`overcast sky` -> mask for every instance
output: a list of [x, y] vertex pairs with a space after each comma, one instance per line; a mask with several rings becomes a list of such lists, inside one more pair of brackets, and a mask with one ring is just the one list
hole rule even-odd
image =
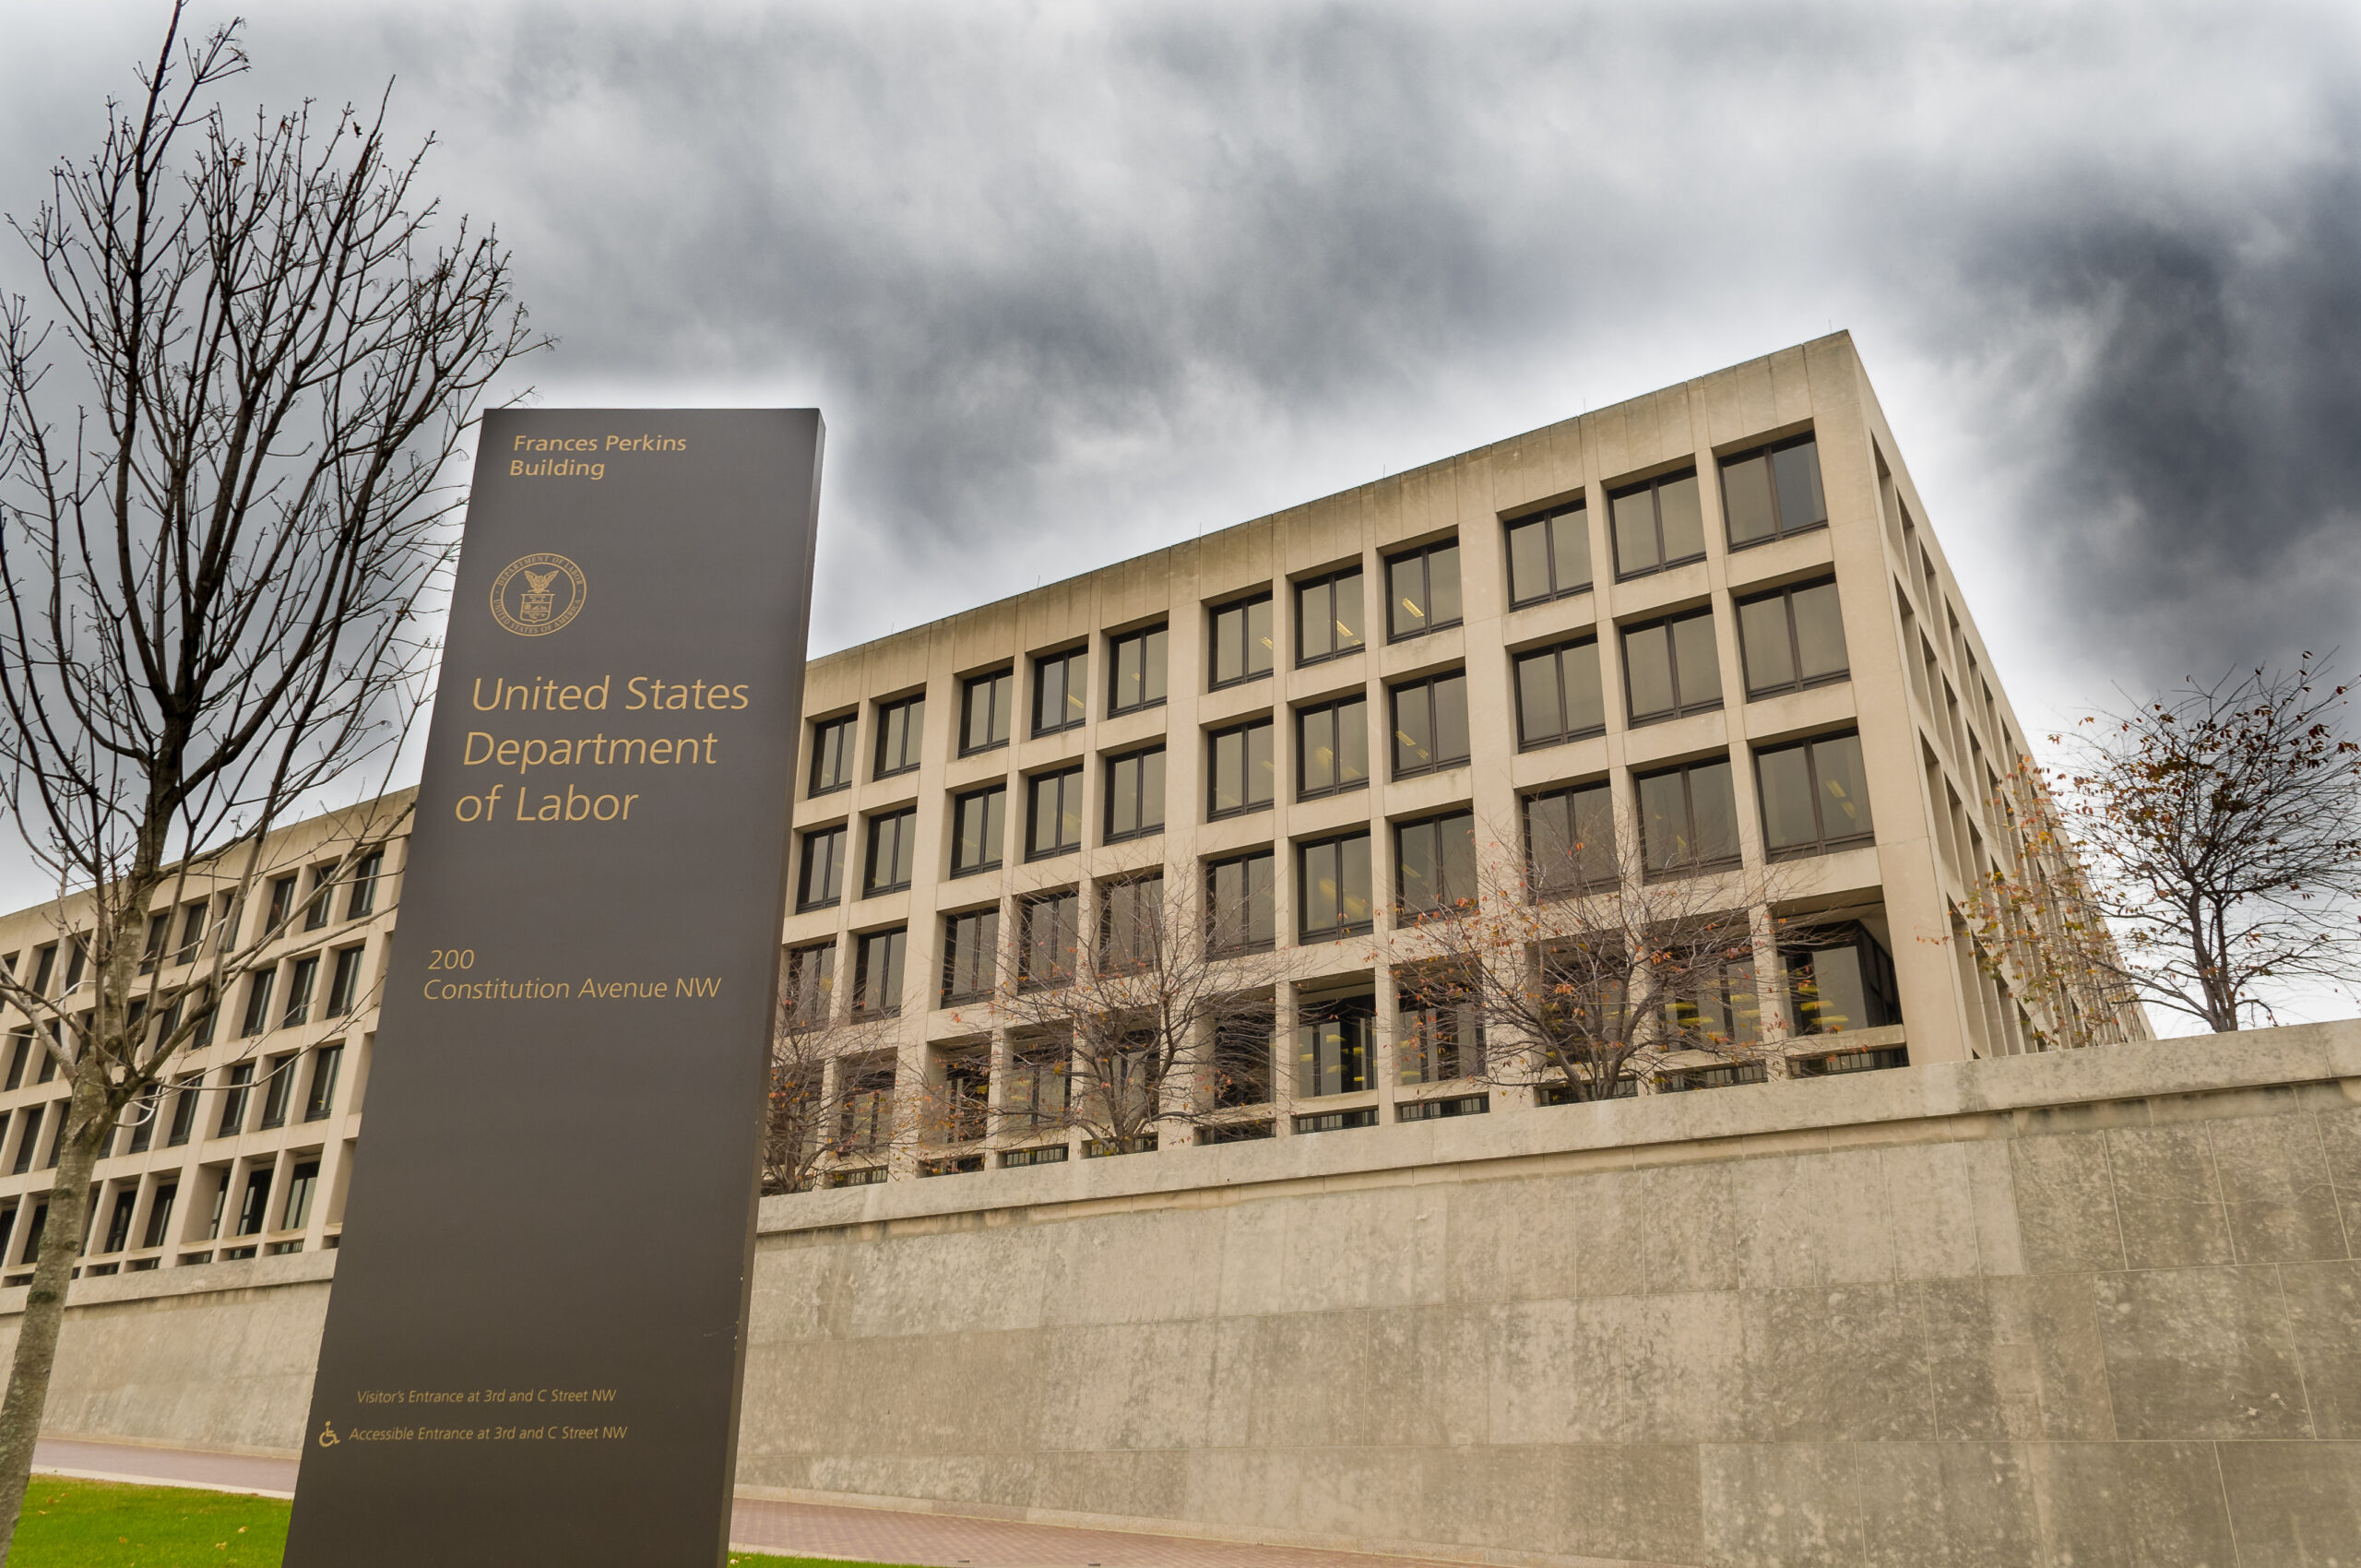
[[[563, 345], [529, 368], [548, 403], [817, 403], [830, 424], [815, 650], [821, 652], [1485, 443], [1845, 327], [1853, 333], [2021, 714], [2037, 730], [2127, 689], [2338, 646], [2361, 659], [2361, 6], [2317, 6], [1472, 5], [771, 6], [339, 4], [254, 4], [237, 103], [374, 98], [389, 77], [404, 134], [440, 136], [428, 183], [513, 242], [525, 299]], [[0, 75], [0, 205], [29, 211], [48, 160], [92, 148], [162, 7], [9, 4]]]

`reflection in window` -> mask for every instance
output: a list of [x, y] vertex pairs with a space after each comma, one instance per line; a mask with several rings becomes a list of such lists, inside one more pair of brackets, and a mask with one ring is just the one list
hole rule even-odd
[[1393, 772], [1397, 778], [1464, 763], [1469, 758], [1469, 737], [1465, 671], [1453, 671], [1393, 688]]
[[798, 908], [804, 910], [837, 903], [841, 896], [846, 849], [847, 829], [841, 825], [803, 834], [801, 878], [799, 885]]
[[1163, 703], [1167, 696], [1167, 628], [1160, 625], [1121, 635], [1110, 640], [1110, 715], [1120, 715]]
[[1847, 733], [1757, 753], [1757, 764], [1766, 852], [1774, 857], [1814, 853], [1834, 848], [1872, 841], [1873, 826], [1867, 793], [1862, 752], [1857, 734]]
[[872, 778], [883, 778], [915, 769], [919, 765], [924, 720], [925, 700], [922, 695], [896, 702], [881, 704], [878, 710], [877, 750]]
[[1157, 873], [1103, 883], [1099, 890], [1099, 962], [1117, 968], [1129, 968], [1155, 962], [1162, 952], [1165, 919], [1163, 877]]
[[825, 1028], [832, 1015], [836, 944], [832, 941], [791, 949], [787, 955], [785, 1004], [789, 1021], [795, 1027], [804, 1028]]
[[1207, 878], [1208, 943], [1214, 951], [1235, 950], [1270, 945], [1275, 940], [1274, 856], [1267, 850], [1208, 865]]
[[1842, 679], [1847, 674], [1847, 658], [1835, 582], [1824, 580], [1793, 587], [1739, 602], [1737, 608], [1749, 695], [1759, 696]]
[[808, 793], [816, 796], [848, 787], [852, 780], [852, 759], [856, 723], [855, 715], [847, 715], [836, 719], [819, 721], [813, 725], [813, 745]]
[[1014, 672], [1004, 671], [971, 678], [963, 683], [960, 755], [968, 755], [1005, 744], [1010, 737]]
[[1084, 770], [1078, 766], [1056, 773], [1038, 776], [1029, 780], [1027, 860], [1037, 860], [1077, 850], [1082, 844]]
[[1531, 888], [1537, 897], [1560, 897], [1612, 888], [1619, 880], [1610, 787], [1603, 782], [1533, 794], [1523, 802]]
[[1658, 875], [1736, 863], [1740, 854], [1731, 766], [1725, 756], [1636, 778], [1642, 821], [1643, 851], [1648, 874]]
[[1435, 1000], [1452, 988], [1436, 986], [1426, 996], [1406, 992], [1400, 997], [1396, 1057], [1399, 1082], [1407, 1085], [1440, 1083], [1478, 1075], [1483, 1071], [1481, 1016], [1473, 1005], [1453, 1005]]
[[902, 1005], [904, 963], [907, 952], [907, 931], [901, 928], [861, 935], [857, 944], [854, 1007], [857, 1017], [897, 1016]]
[[877, 816], [870, 820], [864, 879], [864, 897], [905, 889], [911, 884], [914, 864], [917, 816], [915, 807]]
[[1387, 560], [1389, 640], [1398, 641], [1463, 622], [1457, 542], [1452, 539]]
[[1368, 1090], [1375, 1026], [1373, 999], [1358, 997], [1304, 1004], [1296, 1029], [1297, 1094], [1303, 1099]]
[[1221, 607], [1213, 612], [1212, 687], [1218, 688], [1270, 673], [1274, 656], [1271, 596], [1264, 594]]
[[1629, 628], [1622, 636], [1631, 719], [1635, 723], [1718, 709], [1723, 696], [1711, 609], [1668, 620]]
[[846, 1062], [840, 1067], [836, 1151], [841, 1155], [865, 1155], [882, 1152], [891, 1145], [894, 1122], [893, 1103], [896, 1063], [889, 1056], [860, 1063]]
[[1299, 710], [1296, 719], [1299, 764], [1299, 799], [1308, 799], [1365, 786], [1368, 780], [1368, 722], [1366, 696], [1358, 695]]
[[1557, 511], [1513, 522], [1507, 529], [1511, 603], [1518, 607], [1589, 590], [1594, 583], [1587, 510], [1580, 501]]
[[1395, 829], [1398, 874], [1397, 897], [1403, 913], [1413, 918], [1472, 907], [1477, 896], [1475, 829], [1473, 814], [1465, 812], [1401, 826]]
[[1698, 962], [1681, 980], [1666, 1007], [1666, 1022], [1672, 1032], [1691, 1046], [1707, 1049], [1746, 1048], [1760, 1044], [1762, 1038], [1760, 1004], [1751, 953]]
[[1086, 649], [1076, 649], [1035, 659], [1033, 734], [1039, 735], [1081, 727], [1086, 721]]
[[1606, 720], [1596, 638], [1587, 636], [1572, 643], [1516, 656], [1514, 663], [1521, 750], [1554, 744], [1604, 731]]
[[1361, 569], [1358, 566], [1296, 584], [1296, 606], [1299, 664], [1311, 664], [1359, 649], [1365, 641]]
[[1210, 738], [1208, 817], [1216, 819], [1265, 807], [1272, 803], [1275, 790], [1274, 731], [1271, 719], [1265, 719], [1213, 733]]
[[999, 932], [999, 909], [994, 908], [948, 915], [944, 921], [943, 1002], [947, 1004], [987, 997], [994, 990]]
[[1700, 559], [1704, 555], [1704, 538], [1697, 475], [1691, 469], [1643, 482], [1609, 497], [1618, 576], [1626, 579]]
[[1827, 514], [1814, 438], [1809, 434], [1724, 459], [1721, 473], [1729, 541], [1733, 549], [1825, 526]]
[[1370, 930], [1372, 911], [1369, 835], [1365, 832], [1299, 846], [1298, 895], [1301, 907], [1300, 932], [1307, 941], [1325, 940]]
[[1158, 746], [1109, 758], [1106, 765], [1107, 814], [1103, 841], [1112, 843], [1160, 832], [1165, 826], [1165, 747]]
[[1795, 1031], [1805, 1035], [1832, 1034], [1903, 1023], [1894, 970], [1888, 952], [1866, 928], [1856, 924], [1841, 928], [1823, 942], [1783, 950], [1781, 956]]
[[1078, 968], [1080, 949], [1080, 898], [1077, 891], [1062, 890], [1029, 897], [1019, 904], [1019, 983], [1027, 990], [1064, 985], [1073, 980]]
[[1062, 1038], [1014, 1041], [1001, 1111], [1001, 1125], [1004, 1132], [1021, 1135], [1063, 1125], [1068, 1102], [1071, 1052], [1067, 1040]]
[[1002, 866], [1004, 853], [1006, 786], [996, 785], [955, 797], [954, 803], [954, 831], [951, 872], [955, 877]]

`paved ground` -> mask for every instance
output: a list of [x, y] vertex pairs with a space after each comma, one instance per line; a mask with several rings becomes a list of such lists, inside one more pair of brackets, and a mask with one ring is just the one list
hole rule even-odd
[[[784, 1554], [972, 1568], [1434, 1568], [1409, 1559], [1223, 1542], [884, 1510], [773, 1502], [742, 1497], [734, 1503], [732, 1546]], [[45, 1439], [36, 1449], [35, 1468], [45, 1473], [291, 1496], [296, 1472], [295, 1460]]]

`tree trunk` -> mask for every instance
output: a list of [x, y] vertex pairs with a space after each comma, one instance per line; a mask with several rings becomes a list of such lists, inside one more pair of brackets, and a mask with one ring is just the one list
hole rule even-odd
[[100, 1145], [114, 1124], [94, 1072], [75, 1086], [43, 1227], [36, 1268], [21, 1317], [5, 1402], [0, 1402], [0, 1563], [8, 1561], [44, 1410], [73, 1268], [81, 1252], [90, 1179]]

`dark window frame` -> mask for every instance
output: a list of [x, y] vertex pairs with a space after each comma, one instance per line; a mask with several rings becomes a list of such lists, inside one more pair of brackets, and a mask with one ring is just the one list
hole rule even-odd
[[[1267, 588], [1208, 605], [1207, 691], [1230, 689], [1270, 677], [1277, 664], [1275, 646], [1271, 662], [1259, 670], [1252, 668], [1252, 609], [1258, 604], [1270, 607], [1270, 617], [1275, 623], [1275, 595]], [[1234, 612], [1239, 613], [1240, 666], [1243, 672], [1228, 680], [1218, 678], [1222, 618]]]
[[[984, 873], [1003, 868], [1005, 861], [1007, 786], [1004, 781], [997, 781], [978, 788], [958, 792], [952, 797], [951, 877], [957, 878]], [[959, 858], [962, 838], [961, 814], [970, 802], [984, 802], [988, 818], [990, 812], [989, 800], [996, 794], [1002, 797], [1002, 825], [994, 843], [986, 852], [987, 857], [968, 865], [960, 864]]]
[[1719, 766], [1730, 769], [1732, 777], [1732, 854], [1710, 861], [1694, 861], [1670, 869], [1658, 869], [1653, 862], [1652, 848], [1646, 841], [1645, 809], [1641, 810], [1635, 828], [1643, 839], [1640, 846], [1643, 881], [1665, 881], [1690, 874], [1711, 873], [1742, 865], [1744, 851], [1735, 797], [1735, 769], [1726, 750], [1672, 766], [1633, 774], [1632, 784], [1636, 798], [1646, 781], [1676, 775], [1681, 779], [1687, 837], [1693, 845], [1699, 837], [1692, 775], [1699, 769]]
[[[908, 890], [915, 880], [915, 858], [914, 838], [917, 824], [917, 810], [915, 805], [871, 814], [865, 820], [863, 876], [860, 897], [879, 897]], [[896, 859], [899, 860], [900, 834], [906, 832], [912, 836], [911, 874], [896, 882], [881, 884], [872, 881], [878, 861], [882, 829], [890, 824], [896, 825]]]
[[1412, 630], [1397, 632], [1394, 629], [1394, 597], [1392, 587], [1394, 568], [1414, 559], [1419, 561], [1421, 576], [1421, 601], [1431, 608], [1434, 601], [1432, 556], [1447, 550], [1457, 555], [1461, 541], [1455, 533], [1382, 557], [1386, 617], [1386, 642], [1389, 646], [1412, 640], [1465, 624], [1464, 573], [1459, 585], [1460, 613], [1446, 619], [1438, 619], [1429, 612], [1423, 624]]
[[[856, 934], [854, 940], [855, 955], [852, 1017], [859, 1020], [901, 1016], [908, 979], [908, 928], [905, 924]], [[870, 961], [877, 944], [899, 937], [902, 945], [896, 958], [903, 971], [884, 1005], [872, 1009], [860, 1006], [870, 989]]]
[[[1392, 823], [1394, 872], [1394, 904], [1397, 921], [1409, 921], [1429, 914], [1442, 914], [1464, 903], [1466, 907], [1462, 912], [1471, 912], [1478, 895], [1481, 872], [1476, 847], [1475, 815], [1471, 807], [1459, 807], [1444, 812], [1429, 814]], [[1405, 888], [1406, 856], [1404, 847], [1405, 836], [1422, 830], [1435, 831], [1439, 838], [1447, 826], [1465, 822], [1469, 842], [1467, 871], [1471, 885], [1465, 888], [1442, 887], [1442, 902], [1414, 909], [1407, 900]], [[1438, 870], [1448, 868], [1449, 856], [1438, 854]]]
[[[1101, 844], [1130, 842], [1161, 834], [1166, 829], [1166, 817], [1169, 813], [1169, 774], [1165, 781], [1165, 814], [1151, 824], [1145, 820], [1145, 766], [1147, 758], [1168, 756], [1168, 747], [1161, 740], [1156, 743], [1106, 755], [1101, 762], [1103, 805]], [[1140, 826], [1120, 831], [1113, 826], [1119, 798], [1117, 781], [1127, 764], [1141, 764], [1141, 789]]]
[[[1518, 739], [1517, 748], [1520, 753], [1543, 749], [1603, 735], [1607, 732], [1605, 692], [1600, 689], [1600, 723], [1577, 729], [1568, 727], [1566, 696], [1569, 687], [1563, 660], [1568, 653], [1585, 647], [1597, 649], [1600, 640], [1595, 630], [1554, 643], [1511, 652], [1510, 663]], [[1551, 656], [1555, 667], [1560, 730], [1537, 738], [1525, 732], [1525, 706], [1523, 677], [1525, 662], [1545, 655]]]
[[1463, 665], [1389, 684], [1386, 689], [1389, 724], [1389, 778], [1395, 780], [1427, 776], [1471, 764], [1473, 749], [1473, 719], [1467, 723], [1466, 751], [1456, 755], [1442, 755], [1440, 739], [1436, 740], [1437, 754], [1431, 761], [1406, 767], [1402, 765], [1403, 750], [1400, 704], [1406, 693], [1423, 693], [1429, 705], [1428, 726], [1430, 737], [1436, 737], [1440, 728], [1434, 721], [1433, 688], [1441, 683], [1457, 679], [1463, 686], [1462, 705], [1465, 711], [1467, 671]]
[[[1167, 705], [1169, 687], [1169, 623], [1159, 623], [1109, 636], [1108, 671], [1108, 713], [1109, 718], [1145, 711]], [[1127, 705], [1120, 702], [1122, 654], [1127, 644], [1140, 644], [1141, 683], [1143, 694], [1141, 700]], [[1147, 644], [1154, 637], [1165, 638], [1161, 652], [1164, 666], [1164, 692], [1153, 696], [1145, 695], [1147, 685]]]
[[[1848, 644], [1845, 668], [1826, 674], [1797, 678], [1779, 684], [1758, 685], [1747, 645], [1745, 612], [1749, 607], [1775, 600], [1782, 600], [1791, 668], [1800, 671], [1803, 663], [1798, 625], [1793, 601], [1797, 593], [1821, 588], [1838, 588], [1834, 575], [1825, 574], [1734, 599], [1733, 606], [1747, 699], [1755, 700], [1843, 683], [1850, 679]], [[1840, 636], [1842, 632], [1842, 589], [1838, 588]]]
[[[1782, 861], [1839, 852], [1876, 843], [1873, 817], [1868, 829], [1834, 837], [1829, 836], [1824, 807], [1825, 786], [1818, 772], [1815, 749], [1824, 743], [1850, 739], [1859, 745], [1857, 728], [1847, 728], [1752, 749], [1759, 813], [1766, 813], [1769, 805], [1760, 771], [1764, 758], [1797, 751], [1804, 753], [1808, 791], [1811, 800], [1817, 837], [1813, 843], [1771, 849], [1768, 820], [1762, 823], [1765, 861]], [[1868, 771], [1864, 748], [1864, 774]]]
[[[1087, 668], [1089, 649], [1087, 643], [1044, 654], [1034, 655], [1030, 698], [1033, 713], [1030, 734], [1035, 738], [1081, 730], [1087, 722]], [[1060, 669], [1062, 712], [1072, 711], [1074, 716], [1054, 723], [1043, 723], [1044, 684], [1048, 672], [1053, 667]], [[1079, 685], [1075, 680], [1077, 660], [1081, 666]]]
[[[807, 798], [825, 796], [850, 789], [854, 781], [853, 759], [858, 737], [858, 711], [813, 722], [813, 754], [807, 780]], [[841, 732], [836, 748], [836, 768], [834, 783], [822, 783], [822, 765], [827, 755], [830, 734]]]
[[[1295, 799], [1299, 802], [1324, 799], [1370, 788], [1370, 773], [1367, 753], [1368, 699], [1366, 689], [1304, 705], [1293, 708], [1293, 741], [1297, 757]], [[1305, 782], [1310, 749], [1303, 739], [1305, 719], [1323, 714], [1335, 715], [1356, 704], [1361, 708], [1360, 724], [1364, 739], [1362, 776], [1358, 779], [1314, 788]], [[1336, 731], [1341, 737], [1343, 727], [1338, 723]]]
[[[800, 850], [801, 858], [797, 890], [798, 912], [835, 907], [842, 904], [849, 824], [839, 823], [830, 826], [810, 829], [801, 834]], [[817, 897], [810, 897], [813, 847], [815, 840], [835, 837], [833, 891]]]
[[[1511, 609], [1520, 609], [1593, 593], [1596, 589], [1596, 549], [1591, 549], [1590, 576], [1576, 586], [1560, 586], [1560, 572], [1555, 549], [1555, 530], [1550, 525], [1562, 517], [1580, 514], [1586, 537], [1590, 521], [1585, 496], [1549, 509], [1503, 519], [1502, 540], [1504, 563], [1509, 574], [1509, 602]], [[1525, 527], [1539, 527], [1542, 530], [1544, 559], [1549, 577], [1549, 590], [1539, 594], [1518, 596], [1514, 571], [1513, 534]]]
[[[798, 1028], [825, 1028], [834, 1020], [834, 995], [839, 944], [833, 936], [827, 940], [791, 946], [786, 952], [783, 977], [788, 1020]], [[810, 971], [816, 967], [825, 968], [826, 973], [814, 979]], [[811, 1004], [816, 999], [824, 1004], [815, 1016]]]
[[[1273, 950], [1276, 944], [1276, 855], [1275, 847], [1266, 847], [1203, 861], [1206, 897], [1205, 906], [1207, 953], [1215, 956]], [[1271, 933], [1266, 936], [1250, 936], [1241, 942], [1217, 942], [1221, 907], [1214, 895], [1213, 882], [1222, 871], [1234, 867], [1247, 867], [1257, 861], [1266, 864], [1271, 885]]]
[[[1702, 478], [1694, 463], [1619, 487], [1608, 493], [1608, 539], [1616, 582], [1625, 582], [1657, 575], [1707, 559], [1707, 548], [1702, 525], [1698, 552], [1675, 559], [1667, 558], [1660, 491], [1667, 484], [1689, 479], [1702, 484]], [[1615, 537], [1613, 508], [1616, 502], [1644, 492], [1648, 493], [1656, 550], [1655, 564], [1633, 569], [1626, 567]]]
[[[1298, 942], [1307, 944], [1368, 934], [1373, 931], [1379, 901], [1375, 884], [1374, 844], [1371, 830], [1365, 826], [1294, 841], [1295, 897]], [[1369, 878], [1367, 919], [1356, 921], [1338, 921], [1335, 925], [1314, 928], [1306, 923], [1311, 912], [1311, 875], [1306, 858], [1317, 850], [1338, 849], [1341, 885], [1342, 847], [1357, 841], [1364, 845]], [[1340, 912], [1344, 902], [1340, 885], [1338, 902]]]
[[[1012, 710], [1015, 695], [1014, 663], [998, 669], [965, 677], [960, 681], [960, 706], [957, 756], [964, 757], [984, 754], [1008, 746], [1015, 730], [1013, 711], [1003, 715], [998, 711], [1001, 693], [1004, 686]], [[974, 705], [979, 689], [991, 690], [993, 708], [987, 716], [987, 731], [1000, 731], [997, 739], [990, 739], [979, 744], [970, 744], [968, 738], [973, 727]]]
[[[917, 770], [922, 763], [924, 714], [927, 697], [923, 691], [902, 697], [879, 701], [875, 706], [875, 734], [872, 748], [872, 781], [889, 778]], [[888, 767], [885, 745], [895, 731], [894, 719], [898, 716], [902, 719], [903, 759]]]
[[[1085, 958], [1085, 938], [1081, 927], [1080, 888], [1061, 886], [1030, 894], [1017, 900], [1016, 960], [1016, 981], [1019, 991], [1032, 992], [1054, 989], [1072, 983], [1078, 976]], [[1036, 970], [1033, 961], [1037, 954], [1035, 918], [1038, 911], [1062, 907], [1070, 910], [1071, 920], [1061, 923], [1059, 934], [1071, 936], [1063, 964], [1064, 973], [1044, 977]]]
[[[1724, 514], [1724, 540], [1726, 548], [1734, 552], [1799, 537], [1829, 528], [1824, 471], [1819, 475], [1823, 515], [1817, 520], [1786, 527], [1776, 477], [1775, 454], [1807, 445], [1816, 446], [1816, 430], [1806, 431], [1727, 454], [1716, 459], [1717, 488], [1721, 493]], [[1729, 468], [1759, 457], [1766, 460], [1774, 531], [1765, 537], [1739, 542], [1731, 537], [1727, 483], [1723, 477]], [[1818, 467], [1816, 449], [1813, 460], [1816, 470]]]
[[[1206, 759], [1205, 821], [1229, 820], [1274, 808], [1276, 797], [1276, 737], [1274, 719], [1267, 713], [1239, 722], [1228, 724], [1206, 731], [1204, 750]], [[1270, 731], [1274, 766], [1271, 795], [1260, 801], [1250, 800], [1242, 781], [1240, 794], [1242, 803], [1235, 807], [1216, 808], [1218, 782], [1216, 772], [1220, 741], [1231, 735], [1244, 735], [1258, 729]], [[1252, 774], [1250, 751], [1242, 746], [1240, 754], [1242, 780], [1251, 780]]]
[[[1364, 651], [1368, 645], [1368, 601], [1366, 576], [1363, 565], [1358, 562], [1290, 582], [1295, 622], [1295, 665], [1299, 669], [1333, 661]], [[1304, 650], [1304, 630], [1308, 623], [1303, 612], [1303, 596], [1308, 589], [1327, 588], [1333, 604], [1335, 586], [1347, 578], [1360, 579], [1363, 625], [1358, 641], [1348, 646], [1337, 646], [1323, 653], [1307, 654]], [[1332, 635], [1335, 617], [1330, 616]]]
[[[1026, 813], [1025, 861], [1032, 863], [1080, 852], [1086, 837], [1087, 803], [1085, 790], [1086, 768], [1081, 763], [1026, 776]], [[1075, 836], [1072, 842], [1062, 841], [1046, 849], [1036, 847], [1041, 810], [1040, 788], [1045, 784], [1057, 784], [1057, 805], [1062, 816], [1067, 790], [1073, 790], [1076, 804], [1074, 815]]]
[[[1002, 934], [998, 902], [980, 908], [945, 913], [942, 918], [943, 940], [939, 1004], [944, 1006], [990, 998], [997, 990]], [[970, 980], [981, 981], [964, 990], [955, 988], [955, 977], [961, 966], [963, 947], [959, 935], [963, 927], [971, 927], [978, 934], [972, 945], [984, 945], [981, 933], [990, 931], [989, 951], [983, 955], [980, 968], [975, 961], [977, 954], [966, 953]]]
[[[1671, 629], [1678, 624], [1704, 618], [1715, 630], [1715, 684], [1719, 688], [1718, 626], [1713, 604], [1653, 617], [1617, 627], [1624, 689], [1627, 723], [1633, 728], [1724, 710], [1726, 705], [1726, 692], [1693, 703], [1682, 701], [1678, 639]], [[1668, 710], [1653, 710], [1643, 716], [1636, 711], [1631, 688], [1632, 661], [1629, 652], [1629, 640], [1633, 634], [1665, 629], [1667, 661], [1676, 704]]]

